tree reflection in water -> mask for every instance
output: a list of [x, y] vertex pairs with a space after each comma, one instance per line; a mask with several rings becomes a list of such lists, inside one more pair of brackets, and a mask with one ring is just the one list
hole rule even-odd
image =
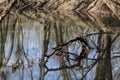
[[[0, 28], [0, 63], [0, 69], [1, 67], [0, 76], [1, 80], [44, 80], [42, 79], [48, 80], [52, 79], [55, 80], [81, 80], [85, 79], [94, 80], [92, 79], [98, 80], [102, 80], [106, 79], [111, 80], [113, 79], [118, 80], [119, 78], [119, 68], [120, 64], [116, 62], [119, 61], [119, 41], [120, 37], [119, 28], [120, 22], [118, 18], [113, 16], [112, 18], [107, 18], [103, 16], [95, 16], [83, 14], [79, 14], [71, 12], [70, 13], [60, 14], [54, 13], [54, 15], [49, 17], [47, 16], [51, 14], [45, 15], [49, 18], [44, 17], [46, 16], [36, 19], [32, 20], [32, 18], [28, 19], [28, 16], [26, 19], [26, 15], [18, 15], [14, 16], [10, 14], [0, 23], [1, 27]], [[108, 21], [112, 21], [116, 20], [116, 22], [108, 24], [107, 19], [111, 19]]]

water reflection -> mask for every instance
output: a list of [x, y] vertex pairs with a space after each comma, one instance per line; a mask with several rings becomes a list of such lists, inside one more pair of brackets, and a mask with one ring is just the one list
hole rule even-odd
[[[49, 80], [84, 80], [82, 79], [91, 80], [104, 80], [104, 78], [105, 77], [109, 77], [110, 79], [108, 80], [114, 79], [118, 80], [119, 78], [118, 72], [115, 72], [120, 70], [119, 68], [120, 64], [116, 62], [119, 61], [118, 54], [120, 49], [119, 48], [120, 40], [119, 34], [120, 36], [119, 29], [120, 21], [116, 16], [108, 17], [104, 16], [100, 16], [81, 14], [71, 12], [62, 14], [56, 12], [47, 14], [43, 12], [40, 13], [36, 15], [40, 17], [39, 18], [33, 17], [27, 17], [29, 16], [25, 14], [23, 15], [12, 15], [10, 14], [6, 16], [6, 17], [0, 24], [1, 25], [0, 30], [0, 65], [1, 70], [0, 73], [0, 79], [3, 80], [44, 80], [42, 79]], [[85, 46], [85, 49], [82, 47]], [[118, 76], [114, 75], [117, 74]], [[101, 77], [99, 76], [105, 76]], [[115, 53], [118, 52], [117, 54]], [[81, 55], [80, 57], [78, 56]]]

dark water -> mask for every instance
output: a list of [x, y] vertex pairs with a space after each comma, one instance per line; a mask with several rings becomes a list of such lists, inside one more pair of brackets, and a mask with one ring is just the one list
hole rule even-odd
[[[1, 66], [0, 75], [0, 80], [54, 80], [79, 80], [83, 78], [85, 79], [83, 80], [94, 80], [96, 74], [97, 56], [99, 52], [97, 51], [100, 50], [100, 55], [104, 49], [105, 54], [109, 54], [111, 59], [112, 71], [113, 78], [114, 80], [118, 80], [120, 79], [119, 75], [120, 67], [119, 61], [120, 45], [120, 20], [115, 16], [99, 16], [73, 13], [72, 12], [70, 13], [60, 14], [56, 13], [52, 13], [44, 15], [44, 13], [41, 13], [38, 18], [29, 17], [25, 15], [19, 15], [19, 14], [6, 16], [2, 22], [0, 24], [0, 47], [1, 45], [0, 52], [0, 68]], [[80, 37], [81, 36], [87, 40], [85, 41], [89, 44], [86, 46], [90, 48], [87, 52], [88, 55], [87, 58], [82, 59], [80, 65], [77, 65], [78, 60], [73, 60], [75, 59], [75, 55], [79, 55], [82, 51], [82, 47], [85, 43], [80, 40], [77, 40], [76, 37]], [[71, 40], [75, 40], [69, 44], [63, 45], [61, 45], [67, 43]], [[55, 50], [58, 48], [60, 50]], [[48, 55], [49, 57], [46, 56]]]

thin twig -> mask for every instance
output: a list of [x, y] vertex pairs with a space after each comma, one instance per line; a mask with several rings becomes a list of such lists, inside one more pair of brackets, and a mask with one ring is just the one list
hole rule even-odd
[[80, 65], [76, 64], [69, 66], [66, 65], [58, 68], [48, 69], [48, 71], [55, 71], [65, 69], [69, 69], [77, 67], [81, 67], [82, 68]]

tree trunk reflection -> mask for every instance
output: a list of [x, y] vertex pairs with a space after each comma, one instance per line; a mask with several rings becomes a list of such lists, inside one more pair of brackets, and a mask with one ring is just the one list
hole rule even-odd
[[44, 27], [44, 37], [43, 44], [42, 57], [40, 67], [40, 80], [44, 80], [44, 75], [45, 77], [44, 73], [45, 75], [45, 56], [47, 53], [49, 43], [50, 37], [50, 32], [51, 24], [47, 23], [46, 24]]
[[[64, 44], [63, 34], [64, 36], [63, 31], [63, 30], [61, 26], [65, 27], [61, 24], [63, 23], [57, 22], [56, 23], [54, 26], [54, 29], [56, 38], [56, 42], [57, 46], [62, 44], [63, 42]], [[65, 61], [66, 62], [64, 59], [64, 55], [67, 54], [61, 51], [59, 54], [61, 54], [61, 57], [58, 58], [60, 66], [62, 66], [66, 65]], [[62, 79], [65, 80], [69, 80], [68, 71], [67, 69], [63, 69], [62, 71], [61, 69]], [[64, 49], [65, 50], [67, 50], [66, 46]]]
[[98, 45], [100, 49], [100, 53], [98, 55], [99, 57], [102, 56], [101, 58], [105, 59], [104, 60], [98, 61], [97, 70], [96, 68], [97, 72], [96, 75], [95, 80], [112, 80], [112, 73], [111, 58], [111, 35], [107, 34], [101, 35], [103, 34], [99, 35], [99, 39], [98, 43], [99, 41]]

